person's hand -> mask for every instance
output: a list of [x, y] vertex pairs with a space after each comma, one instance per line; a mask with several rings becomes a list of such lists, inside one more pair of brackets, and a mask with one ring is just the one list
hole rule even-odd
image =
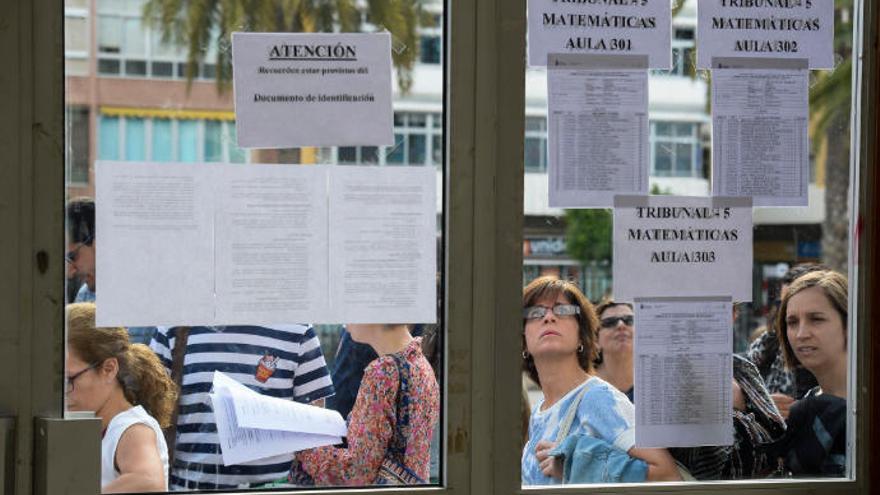
[[547, 476], [558, 480], [562, 480], [563, 470], [562, 462], [560, 458], [551, 456], [549, 454], [556, 446], [556, 442], [551, 442], [547, 440], [541, 440], [536, 444], [535, 451], [542, 473]]
[[790, 410], [795, 401], [793, 398], [787, 395], [779, 393], [775, 393], [770, 395], [779, 410], [783, 418], [787, 420], [788, 419]]
[[746, 407], [745, 400], [745, 396], [738, 382], [734, 379], [732, 382], [733, 402], [733, 408], [740, 411], [745, 411]]

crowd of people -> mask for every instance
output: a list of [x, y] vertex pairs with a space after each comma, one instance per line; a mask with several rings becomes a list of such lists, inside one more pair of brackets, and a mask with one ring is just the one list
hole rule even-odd
[[[348, 324], [330, 371], [318, 338], [310, 325], [109, 328], [96, 326], [95, 240], [94, 203], [83, 199], [68, 205], [68, 272], [82, 281], [67, 309], [66, 405], [68, 409], [94, 411], [102, 423], [102, 489], [104, 493], [255, 488], [286, 485], [345, 486], [428, 483], [436, 474], [440, 397], [437, 356], [426, 352], [420, 324]], [[847, 336], [847, 278], [822, 266], [795, 267], [786, 276], [775, 315], [744, 356], [734, 356], [732, 382], [733, 445], [662, 449], [636, 447], [633, 348], [635, 317], [632, 303], [606, 300], [594, 306], [574, 283], [550, 276], [536, 278], [523, 289], [522, 363], [524, 373], [539, 386], [542, 396], [533, 406], [524, 408], [524, 441], [521, 470], [523, 485], [578, 483], [740, 479], [779, 476], [843, 476], [846, 463]], [[208, 399], [215, 371], [222, 371], [259, 394], [340, 410], [349, 431], [343, 443], [229, 466], [224, 465], [215, 416]]]
[[745, 356], [734, 356], [732, 383], [734, 438], [732, 445], [661, 449], [635, 448], [633, 341], [635, 322], [632, 304], [606, 300], [594, 307], [573, 283], [551, 276], [536, 278], [523, 291], [522, 369], [539, 387], [543, 395], [529, 411], [528, 436], [523, 447], [521, 476], [524, 485], [669, 480], [709, 480], [784, 477], [839, 477], [845, 475], [846, 453], [847, 343], [848, 296], [847, 277], [819, 265], [795, 266], [786, 276], [778, 307], [769, 326]]

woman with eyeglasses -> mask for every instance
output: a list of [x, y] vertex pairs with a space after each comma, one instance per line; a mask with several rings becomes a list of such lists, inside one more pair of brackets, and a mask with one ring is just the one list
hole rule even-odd
[[[537, 278], [525, 288], [523, 294], [524, 322], [522, 354], [524, 371], [540, 386], [544, 397], [533, 407], [529, 424], [529, 440], [524, 448], [522, 460], [522, 481], [524, 485], [542, 485], [566, 482], [652, 481], [681, 480], [676, 463], [665, 449], [635, 448], [634, 419], [634, 406], [618, 389], [596, 375], [593, 365], [597, 352], [596, 340], [597, 318], [593, 306], [574, 284], [551, 276]], [[572, 459], [584, 461], [576, 455], [586, 450], [595, 453], [601, 451], [600, 455], [588, 456], [596, 461], [571, 465]], [[615, 466], [626, 464], [634, 469], [617, 472]], [[636, 479], [628, 478], [627, 473], [635, 474]]]
[[167, 491], [168, 454], [167, 447], [161, 428], [169, 425], [177, 395], [176, 387], [155, 353], [143, 344], [130, 344], [127, 331], [120, 327], [95, 328], [95, 305], [89, 302], [67, 305], [68, 331], [66, 369], [66, 397], [67, 409], [73, 411], [92, 411], [102, 420], [102, 493], [160, 492]]
[[598, 343], [598, 356], [595, 362], [597, 376], [614, 386], [628, 397], [630, 401], [634, 401], [633, 390], [634, 381], [633, 364], [633, 345], [634, 315], [632, 305], [628, 303], [619, 303], [612, 300], [606, 300], [599, 304], [597, 311], [599, 318]]

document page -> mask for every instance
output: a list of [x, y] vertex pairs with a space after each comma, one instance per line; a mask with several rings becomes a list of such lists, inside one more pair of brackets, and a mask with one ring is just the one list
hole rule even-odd
[[393, 145], [392, 72], [391, 34], [387, 31], [374, 33], [267, 33], [237, 32], [232, 35], [233, 70], [238, 144], [244, 148], [291, 148], [301, 146]]
[[207, 169], [187, 164], [163, 164], [159, 167], [150, 164], [100, 161], [96, 163], [96, 285], [97, 325], [102, 326], [148, 326], [171, 325], [185, 321], [191, 324], [211, 324], [214, 320], [213, 288], [214, 284], [212, 233], [212, 202], [210, 176]]
[[349, 323], [432, 323], [436, 321], [436, 251], [437, 247], [436, 172], [432, 167], [333, 167], [330, 179], [330, 276], [334, 315]]
[[733, 441], [732, 402], [732, 298], [661, 299], [637, 299], [635, 303], [634, 384], [636, 412], [636, 447], [686, 447], [712, 445], [731, 445]]
[[713, 195], [752, 197], [754, 206], [807, 206], [810, 175], [808, 126], [809, 120], [809, 74], [808, 70], [713, 69]]
[[340, 443], [347, 432], [345, 422], [337, 412], [282, 399], [263, 396], [222, 373], [214, 371], [213, 389], [209, 396], [215, 415], [224, 465], [232, 465], [270, 457], [279, 457], [278, 463], [292, 458], [294, 452], [315, 447]]
[[613, 207], [614, 194], [646, 194], [648, 190], [648, 89], [647, 70], [604, 70], [577, 68], [554, 68], [548, 67], [549, 156], [549, 206], [554, 207]]
[[324, 320], [328, 301], [327, 216], [327, 168], [316, 166], [278, 165], [218, 165], [215, 170], [216, 192], [217, 320], [226, 324], [276, 324]]

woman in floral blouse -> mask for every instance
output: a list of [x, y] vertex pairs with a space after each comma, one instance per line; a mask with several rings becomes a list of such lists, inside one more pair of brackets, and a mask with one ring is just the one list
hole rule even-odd
[[380, 356], [367, 366], [352, 410], [348, 419], [347, 448], [323, 447], [299, 452], [297, 457], [302, 469], [320, 486], [353, 486], [374, 484], [394, 433], [397, 421], [398, 391], [400, 384], [399, 361], [408, 371], [407, 394], [399, 400], [407, 409], [409, 421], [400, 428], [406, 442], [404, 464], [423, 480], [429, 479], [431, 435], [439, 415], [439, 389], [433, 370], [421, 351], [421, 338], [412, 338], [406, 325], [351, 324], [347, 328], [355, 341], [369, 344]]

